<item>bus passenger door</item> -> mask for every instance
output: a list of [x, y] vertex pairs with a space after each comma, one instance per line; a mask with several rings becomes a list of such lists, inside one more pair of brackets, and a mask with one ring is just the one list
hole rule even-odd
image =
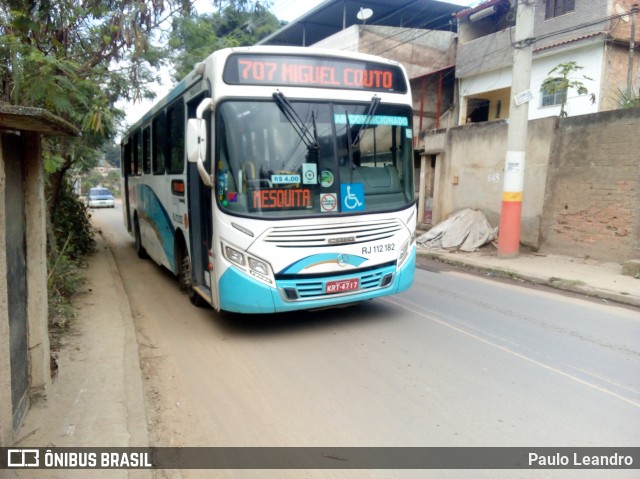
[[132, 231], [130, 209], [129, 186], [129, 180], [131, 160], [131, 144], [128, 137], [121, 146], [121, 193], [122, 205], [124, 220], [127, 230], [130, 234]]
[[[212, 190], [202, 183], [196, 164], [187, 162], [187, 185], [189, 220], [192, 280], [194, 289], [204, 292], [210, 297], [211, 304], [217, 311], [219, 308], [217, 290], [212, 270], [213, 266], [213, 219]], [[196, 110], [204, 95], [197, 97], [188, 104], [188, 118], [196, 118]], [[209, 145], [204, 163], [207, 171], [212, 172], [211, 151], [211, 141], [209, 136]], [[211, 113], [207, 110], [204, 114], [204, 118], [207, 123], [207, 131], [211, 134]]]

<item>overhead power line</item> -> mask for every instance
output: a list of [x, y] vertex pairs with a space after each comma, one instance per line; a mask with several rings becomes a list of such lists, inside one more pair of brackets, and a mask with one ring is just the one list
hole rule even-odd
[[512, 46], [519, 49], [524, 48], [542, 40], [566, 33], [570, 33], [585, 28], [621, 18], [627, 16], [635, 14], [639, 10], [632, 10], [629, 12], [611, 15], [598, 20], [596, 20], [557, 30], [543, 35], [531, 37], [518, 42], [512, 42]]

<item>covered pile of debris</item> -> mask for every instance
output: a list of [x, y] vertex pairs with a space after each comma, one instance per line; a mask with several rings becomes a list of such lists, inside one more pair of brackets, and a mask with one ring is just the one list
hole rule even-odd
[[432, 228], [427, 232], [417, 238], [417, 243], [419, 247], [434, 249], [459, 250], [468, 252], [475, 251], [480, 247], [496, 239], [497, 238], [498, 228], [492, 228], [482, 211], [467, 208], [458, 211], [442, 222]]

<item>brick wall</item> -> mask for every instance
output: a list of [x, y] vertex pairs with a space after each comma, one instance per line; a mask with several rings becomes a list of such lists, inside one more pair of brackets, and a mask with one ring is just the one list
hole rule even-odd
[[[611, 34], [614, 39], [619, 39], [628, 42], [631, 32], [632, 23], [629, 16], [625, 16], [620, 19], [612, 20], [611, 23]], [[619, 8], [612, 7], [610, 13], [611, 15], [616, 14], [620, 11], [630, 12], [634, 4], [640, 5], [639, 0], [616, 0], [615, 3]], [[635, 34], [635, 40], [636, 42], [640, 41], [640, 30], [636, 25]], [[639, 19], [636, 17], [636, 24]]]
[[543, 215], [541, 226], [542, 248], [546, 252], [588, 257], [602, 260], [619, 262], [640, 257], [640, 153], [640, 109], [636, 108], [561, 119], [552, 146], [548, 169]]
[[[599, 99], [601, 111], [612, 110], [619, 108], [622, 98], [621, 92], [625, 92], [627, 85], [628, 59], [628, 46], [617, 44], [608, 44], [605, 48], [607, 49], [605, 57], [606, 61], [603, 66], [603, 72], [600, 91], [601, 97]], [[633, 86], [637, 83], [635, 80], [638, 72], [637, 59], [632, 72]], [[633, 90], [638, 91], [635, 87]]]

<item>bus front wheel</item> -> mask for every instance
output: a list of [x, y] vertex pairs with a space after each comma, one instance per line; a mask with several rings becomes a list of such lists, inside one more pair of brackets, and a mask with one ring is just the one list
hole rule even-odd
[[178, 278], [178, 280], [181, 291], [186, 292], [191, 303], [197, 307], [202, 307], [206, 305], [206, 301], [194, 290], [191, 269], [191, 263], [189, 255], [186, 251], [183, 251]]

